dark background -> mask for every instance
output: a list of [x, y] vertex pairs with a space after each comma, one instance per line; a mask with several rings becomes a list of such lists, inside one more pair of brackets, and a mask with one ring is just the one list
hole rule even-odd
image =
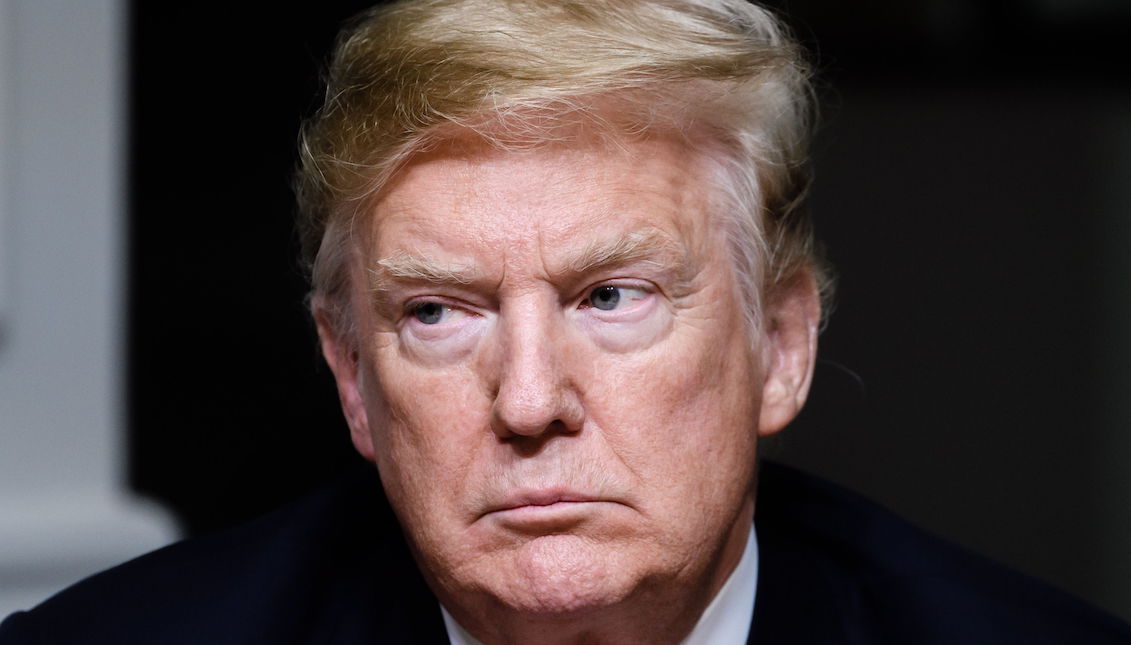
[[[796, 424], [766, 448], [775, 456], [855, 487], [927, 527], [1131, 617], [1131, 477], [1128, 473], [1131, 373], [1130, 263], [1131, 81], [1123, 55], [1131, 36], [1131, 12], [1122, 0], [905, 1], [776, 1], [817, 59], [823, 109], [815, 153], [817, 178], [811, 206], [841, 278], [838, 304], [825, 334], [811, 403]], [[274, 508], [355, 462], [327, 368], [321, 365], [303, 302], [305, 286], [297, 264], [289, 184], [298, 124], [317, 104], [319, 70], [340, 22], [369, 3], [325, 0], [296, 11], [268, 1], [198, 5], [136, 1], [132, 6], [130, 415], [132, 484], [172, 508], [190, 534], [213, 530]]]

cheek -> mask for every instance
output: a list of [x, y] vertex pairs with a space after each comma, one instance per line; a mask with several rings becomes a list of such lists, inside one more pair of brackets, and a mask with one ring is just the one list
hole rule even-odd
[[431, 504], [429, 500], [445, 491], [461, 490], [474, 454], [474, 447], [468, 442], [482, 436], [483, 432], [469, 432], [468, 428], [483, 428], [485, 421], [482, 395], [465, 367], [457, 365], [438, 370], [408, 364], [393, 357], [383, 356], [378, 359], [373, 388], [383, 401], [379, 408], [370, 412], [372, 419], [375, 413], [380, 422], [370, 424], [379, 468], [390, 498], [403, 499], [408, 506]]
[[602, 429], [619, 457], [653, 489], [667, 491], [667, 501], [685, 500], [689, 496], [709, 505], [717, 495], [728, 498], [741, 493], [752, 476], [760, 393], [756, 373], [743, 336], [732, 341], [724, 336], [712, 338], [699, 329], [688, 335], [675, 334], [644, 361], [621, 361], [616, 369], [606, 370], [603, 379], [606, 386], [592, 392], [590, 410], [595, 424]]

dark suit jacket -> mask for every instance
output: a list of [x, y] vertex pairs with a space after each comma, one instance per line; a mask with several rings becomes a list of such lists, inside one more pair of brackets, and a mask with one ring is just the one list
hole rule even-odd
[[[0, 625], [1, 645], [94, 643], [131, 644], [313, 644], [448, 643], [438, 604], [423, 581], [395, 525], [374, 471], [355, 474], [289, 507], [235, 530], [176, 544], [82, 581], [28, 612], [16, 613]], [[756, 521], [760, 552], [760, 570], [751, 644], [849, 643], [936, 644], [1131, 644], [1131, 629], [1115, 619], [1042, 584], [1009, 571], [922, 532], [850, 492], [783, 466], [762, 464]]]

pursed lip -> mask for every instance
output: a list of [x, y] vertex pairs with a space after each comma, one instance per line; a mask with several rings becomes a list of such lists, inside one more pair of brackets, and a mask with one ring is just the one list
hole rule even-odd
[[536, 513], [542, 509], [547, 510], [591, 503], [614, 502], [599, 495], [580, 492], [564, 487], [549, 487], [533, 489], [521, 489], [507, 494], [504, 498], [489, 506], [482, 515], [503, 514], [509, 511], [532, 512]]

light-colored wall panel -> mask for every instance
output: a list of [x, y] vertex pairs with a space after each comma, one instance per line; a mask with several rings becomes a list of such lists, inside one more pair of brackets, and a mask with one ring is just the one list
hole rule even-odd
[[83, 576], [171, 540], [175, 535], [168, 517], [130, 497], [125, 487], [124, 367], [125, 243], [125, 3], [121, 0], [3, 0], [3, 78], [0, 82], [4, 142], [0, 149], [4, 212], [4, 333], [0, 353], [0, 566], [0, 614], [34, 603], [46, 593]]

